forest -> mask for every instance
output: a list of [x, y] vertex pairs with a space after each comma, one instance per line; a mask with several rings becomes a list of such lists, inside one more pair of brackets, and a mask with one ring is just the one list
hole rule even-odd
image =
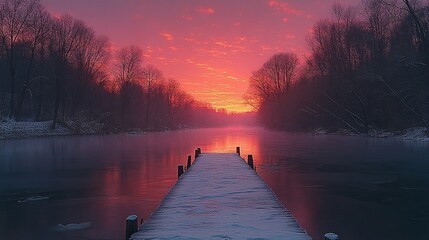
[[[332, 6], [332, 17], [318, 21], [307, 36], [308, 54], [302, 57], [292, 52], [276, 53], [250, 75], [248, 92], [244, 97], [246, 102], [254, 107], [262, 124], [275, 129], [298, 131], [306, 131], [320, 128], [332, 130], [347, 129], [358, 134], [367, 133], [373, 129], [382, 129], [398, 131], [413, 127], [429, 127], [429, 2], [421, 0], [364, 0], [357, 6], [345, 6], [337, 3]], [[16, 121], [52, 121], [52, 129], [59, 124], [65, 125], [69, 122], [92, 121], [103, 123], [106, 128], [123, 130], [136, 128], [150, 130], [211, 126], [247, 119], [248, 115], [228, 114], [224, 111], [212, 108], [209, 104], [196, 101], [190, 94], [182, 90], [178, 81], [164, 77], [162, 72], [154, 66], [145, 63], [142, 49], [136, 46], [127, 46], [114, 50], [106, 37], [99, 35], [82, 21], [69, 15], [53, 16], [42, 6], [39, 0], [0, 0], [0, 119], [12, 119]]]
[[393, 131], [401, 131], [408, 128], [417, 127], [428, 128], [429, 100], [429, 2], [413, 0], [363, 0], [358, 6], [345, 6], [337, 3], [332, 6], [332, 17], [316, 22], [307, 38], [309, 53], [303, 60], [293, 52], [277, 53], [265, 62], [262, 67], [252, 73], [249, 89], [245, 100], [257, 110], [260, 121], [265, 125], [276, 129], [306, 131], [320, 128], [335, 131], [346, 129], [358, 134], [364, 134], [374, 129], [383, 129]]
[[107, 37], [99, 35], [82, 21], [69, 15], [55, 16], [51, 15], [38, 0], [0, 0], [0, 119], [12, 119], [16, 121], [52, 121], [52, 128], [72, 122], [94, 122], [103, 123], [105, 130], [120, 130], [135, 129], [152, 130], [215, 126], [229, 122], [239, 121], [245, 115], [229, 114], [225, 111], [213, 109], [209, 104], [196, 101], [193, 97], [181, 89], [179, 82], [173, 79], [166, 79], [161, 71], [154, 66], [145, 63], [142, 50], [136, 46], [126, 46], [114, 51]]

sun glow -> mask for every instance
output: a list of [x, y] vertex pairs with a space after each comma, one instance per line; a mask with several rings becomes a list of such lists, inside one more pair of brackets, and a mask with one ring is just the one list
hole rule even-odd
[[[109, 1], [105, 4], [100, 4], [101, 0], [88, 1], [80, 0], [70, 1], [40, 0], [55, 17], [67, 13], [82, 20], [100, 34], [108, 37], [116, 49], [130, 45], [136, 45], [143, 49], [144, 64], [150, 64], [161, 70], [166, 79], [171, 78], [176, 79], [189, 94], [199, 101], [209, 103], [214, 107], [232, 112], [245, 112], [253, 110], [243, 99], [248, 86], [248, 79], [253, 71], [257, 70], [274, 53], [293, 51], [301, 58], [308, 51], [305, 39], [316, 20], [327, 15], [334, 0], [329, 2], [312, 0], [306, 1], [261, 0], [257, 1], [210, 1], [206, 0], [196, 1]], [[344, 0], [344, 4], [357, 0]]]

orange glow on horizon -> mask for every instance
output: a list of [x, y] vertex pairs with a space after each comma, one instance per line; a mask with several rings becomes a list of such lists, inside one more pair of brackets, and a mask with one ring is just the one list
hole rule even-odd
[[[183, 89], [199, 101], [208, 103], [217, 109], [224, 109], [230, 112], [248, 112], [253, 110], [243, 99], [248, 87], [248, 80], [252, 72], [258, 70], [271, 55], [280, 52], [294, 52], [303, 60], [308, 51], [306, 39], [315, 23], [331, 14], [331, 7], [335, 0], [322, 1], [318, 0], [301, 1], [297, 0], [243, 0], [229, 1], [225, 0], [213, 1], [206, 0], [172, 1], [165, 0], [153, 1], [144, 0], [140, 1], [126, 0], [122, 1], [110, 0], [40, 0], [51, 14], [58, 16], [67, 13], [83, 21], [101, 35], [107, 36], [111, 42], [113, 50], [129, 45], [138, 45], [143, 51], [145, 64], [150, 64], [161, 70], [166, 79], [172, 78], [178, 81]], [[342, 4], [357, 4], [361, 0], [343, 0]]]
[[210, 143], [206, 145], [200, 146], [203, 153], [235, 153], [236, 149], [234, 147], [239, 146], [241, 150], [241, 156], [247, 159], [247, 154], [252, 154], [254, 158], [255, 164], [261, 164], [260, 153], [260, 139], [251, 132], [247, 131], [246, 128], [236, 127], [225, 128], [231, 133], [230, 134], [222, 137], [216, 138]]

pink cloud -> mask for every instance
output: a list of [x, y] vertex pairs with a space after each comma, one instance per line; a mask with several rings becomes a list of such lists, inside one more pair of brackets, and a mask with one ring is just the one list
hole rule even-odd
[[164, 33], [160, 33], [160, 37], [161, 35], [166, 41], [170, 41], [174, 40], [174, 38], [172, 34], [171, 33], [163, 32]]
[[187, 37], [185, 38], [184, 39], [184, 40], [190, 43], [197, 44], [201, 44], [201, 42], [196, 39], [192, 37]]
[[146, 49], [147, 52], [149, 53], [153, 53], [154, 51], [152, 47], [151, 46], [147, 46]]
[[260, 46], [260, 49], [263, 51], [271, 51], [273, 48], [269, 46], [265, 45], [261, 45], [263, 46]]
[[290, 4], [286, 2], [282, 2], [281, 0], [268, 0], [268, 5], [271, 7], [275, 8], [275, 9], [284, 13], [296, 15], [298, 16], [303, 14], [302, 11], [299, 10], [291, 6], [290, 5]]
[[209, 15], [214, 14], [215, 10], [214, 8], [210, 7], [199, 7], [195, 10], [198, 12], [203, 14], [207, 14]]

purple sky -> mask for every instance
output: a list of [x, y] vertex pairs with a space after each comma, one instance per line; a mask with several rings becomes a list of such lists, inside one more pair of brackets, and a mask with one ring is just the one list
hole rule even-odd
[[[112, 43], [114, 50], [126, 45], [137, 45], [143, 49], [145, 57], [145, 64], [152, 64], [163, 71], [165, 77], [177, 79], [186, 91], [190, 93], [198, 100], [209, 102], [215, 107], [239, 112], [252, 110], [241, 100], [248, 86], [248, 79], [252, 71], [257, 70], [272, 54], [283, 51], [295, 52], [302, 58], [307, 52], [306, 38], [309, 34], [312, 26], [319, 20], [331, 16], [331, 7], [335, 0], [149, 0], [41, 0], [45, 7], [54, 15], [69, 14], [84, 21], [99, 34], [107, 36]], [[345, 5], [358, 5], [361, 0], [336, 0]]]

